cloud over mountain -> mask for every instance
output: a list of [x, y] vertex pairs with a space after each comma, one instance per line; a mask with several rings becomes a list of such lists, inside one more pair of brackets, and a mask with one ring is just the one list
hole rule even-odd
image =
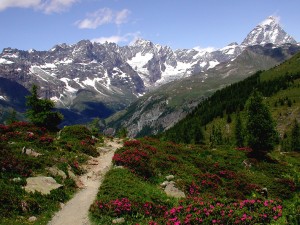
[[95, 29], [98, 27], [103, 25], [112, 23], [113, 24], [119, 25], [123, 23], [126, 23], [130, 14], [130, 12], [128, 9], [124, 9], [120, 11], [113, 11], [112, 9], [108, 8], [102, 8], [92, 13], [88, 13], [85, 19], [79, 20], [75, 22], [75, 24], [78, 28], [83, 29]]

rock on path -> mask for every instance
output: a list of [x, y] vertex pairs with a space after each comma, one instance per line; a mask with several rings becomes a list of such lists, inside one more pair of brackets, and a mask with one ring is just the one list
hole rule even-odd
[[112, 162], [112, 158], [116, 149], [122, 147], [122, 145], [112, 141], [108, 141], [105, 145], [109, 147], [103, 147], [101, 155], [98, 157], [93, 159], [88, 169], [88, 173], [80, 177], [81, 181], [83, 185], [83, 189], [81, 190], [68, 202], [63, 207], [58, 213], [56, 213], [48, 225], [90, 225], [88, 216], [89, 212], [89, 208], [95, 199], [103, 178], [105, 174], [110, 168]]

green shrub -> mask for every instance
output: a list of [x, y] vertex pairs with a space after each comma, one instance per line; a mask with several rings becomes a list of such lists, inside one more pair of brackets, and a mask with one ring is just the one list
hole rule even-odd
[[92, 139], [92, 132], [86, 127], [82, 125], [75, 125], [71, 126], [67, 126], [61, 131], [60, 144], [65, 146], [64, 147], [64, 148], [69, 151], [81, 152], [94, 157], [99, 156], [99, 154], [95, 146], [96, 142], [96, 140]]
[[64, 127], [61, 131], [61, 139], [65, 140], [72, 139], [83, 140], [87, 138], [92, 136], [92, 134], [90, 130], [86, 127], [82, 125], [75, 125], [71, 126], [68, 126]]

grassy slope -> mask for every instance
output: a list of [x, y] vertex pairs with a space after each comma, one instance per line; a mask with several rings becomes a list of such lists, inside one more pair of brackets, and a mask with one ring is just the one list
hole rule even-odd
[[[80, 166], [86, 162], [89, 156], [98, 154], [96, 151], [95, 144], [91, 142], [89, 138], [92, 134], [85, 127], [79, 126], [67, 127], [62, 130], [60, 139], [58, 139], [56, 133], [50, 133], [44, 129], [39, 128], [25, 122], [19, 122], [6, 126], [0, 124], [0, 203], [0, 224], [10, 225], [11, 224], [47, 224], [55, 211], [59, 210], [59, 203], [64, 202], [71, 198], [76, 189], [76, 183], [69, 176], [65, 179], [58, 175], [54, 176], [47, 171], [47, 167], [56, 167], [68, 174], [68, 167], [75, 174], [79, 175], [83, 172]], [[26, 177], [51, 176], [64, 187], [53, 191], [48, 195], [42, 195], [39, 193], [26, 193], [22, 187], [26, 184]], [[35, 157], [20, 153], [24, 146], [33, 150], [43, 155]], [[29, 216], [36, 216], [38, 220], [33, 223], [28, 221]], [[13, 178], [20, 178], [20, 181], [14, 182]], [[85, 141], [84, 146], [81, 141]]]
[[[183, 223], [189, 215], [192, 222], [186, 224], [195, 224], [196, 218], [202, 218], [205, 224], [210, 224], [214, 219], [219, 220], [224, 224], [232, 224], [246, 214], [253, 217], [247, 224], [253, 224], [256, 218], [256, 222], [261, 222], [265, 224], [285, 224], [288, 218], [291, 225], [296, 219], [295, 213], [299, 213], [299, 195], [297, 198], [297, 189], [299, 191], [300, 153], [293, 153], [284, 155], [274, 152], [273, 157], [277, 159], [277, 163], [261, 162], [252, 159], [252, 166], [248, 169], [244, 167], [242, 162], [247, 159], [246, 154], [229, 146], [219, 146], [215, 148], [210, 148], [205, 146], [183, 145], [160, 141], [155, 139], [146, 138], [139, 141], [127, 142], [125, 147], [118, 150], [114, 163], [126, 168], [114, 168], [107, 174], [98, 194], [97, 199], [91, 209], [91, 215], [95, 224], [112, 224], [112, 220], [121, 217], [125, 218], [125, 224], [154, 224], [153, 220], [159, 224], [176, 224], [174, 218]], [[165, 195], [160, 186], [169, 174], [175, 175], [175, 185], [185, 192], [187, 198], [179, 201]], [[275, 214], [270, 209], [275, 206], [267, 206], [266, 199], [259, 191], [264, 187], [268, 188], [268, 201], [271, 199], [275, 200], [275, 204], [283, 206], [283, 215], [274, 219]], [[121, 156], [125, 159], [128, 153], [137, 150], [141, 152], [147, 152], [149, 157], [141, 158], [137, 163], [115, 160]], [[245, 199], [260, 200], [264, 203], [250, 207], [234, 208], [234, 202], [239, 202]], [[207, 207], [215, 207], [208, 217], [203, 211], [199, 213], [188, 208], [203, 210]], [[232, 217], [222, 216], [222, 208], [228, 213], [229, 208], [233, 210]], [[259, 219], [264, 212], [269, 219]], [[149, 151], [149, 145], [157, 151]], [[202, 206], [198, 204], [199, 198], [203, 202]], [[172, 214], [173, 209], [177, 213]], [[170, 213], [174, 216], [169, 217]]]

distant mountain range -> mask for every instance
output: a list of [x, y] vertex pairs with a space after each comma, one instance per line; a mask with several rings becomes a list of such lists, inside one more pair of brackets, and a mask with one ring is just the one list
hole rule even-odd
[[[61, 44], [55, 46], [48, 51], [39, 51], [33, 50], [25, 51], [9, 48], [5, 48], [0, 55], [0, 77], [13, 82], [9, 85], [18, 84], [29, 90], [33, 83], [40, 87], [40, 96], [54, 100], [66, 116], [66, 123], [83, 122], [88, 120], [92, 117], [98, 117], [105, 118], [125, 108], [139, 98], [149, 92], [173, 81], [177, 81], [191, 77], [197, 76], [202, 82], [207, 83], [211, 75], [219, 66], [223, 67], [225, 62], [228, 69], [240, 57], [246, 54], [252, 46], [258, 45], [262, 47], [258, 55], [273, 54], [277, 59], [262, 68], [258, 67], [254, 69], [264, 69], [284, 60], [298, 50], [299, 46], [295, 40], [282, 29], [274, 17], [269, 17], [250, 32], [241, 44], [233, 43], [221, 49], [210, 52], [191, 49], [172, 50], [170, 47], [154, 44], [150, 41], [140, 39], [130, 46], [121, 47], [113, 43], [98, 44], [83, 40], [73, 45]], [[0, 85], [0, 103], [6, 104], [12, 100], [9, 94]], [[281, 49], [282, 45], [286, 51], [281, 57], [276, 53], [276, 49]], [[224, 76], [229, 76], [236, 68], [232, 68], [231, 72]], [[243, 75], [236, 74], [237, 78]]]

